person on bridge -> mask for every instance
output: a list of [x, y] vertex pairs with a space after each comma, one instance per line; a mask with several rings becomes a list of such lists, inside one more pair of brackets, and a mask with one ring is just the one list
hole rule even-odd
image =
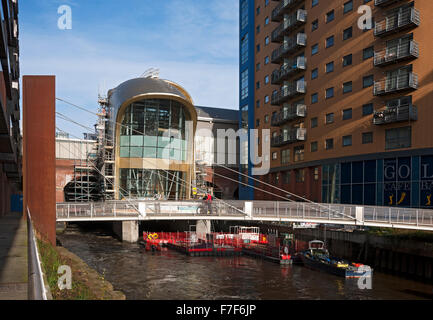
[[204, 199], [205, 202], [207, 206], [207, 210], [208, 214], [212, 214], [212, 201], [213, 199], [211, 194], [207, 194]]

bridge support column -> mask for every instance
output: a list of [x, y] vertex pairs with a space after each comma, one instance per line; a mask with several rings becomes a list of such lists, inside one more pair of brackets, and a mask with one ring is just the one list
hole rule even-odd
[[206, 234], [210, 234], [211, 232], [211, 221], [209, 220], [197, 220], [196, 225], [196, 231], [198, 239], [205, 240], [206, 240]]
[[138, 221], [124, 221], [120, 222], [113, 222], [113, 229], [114, 233], [121, 239], [121, 241], [132, 243], [133, 243], [137, 242], [139, 238], [139, 225]]

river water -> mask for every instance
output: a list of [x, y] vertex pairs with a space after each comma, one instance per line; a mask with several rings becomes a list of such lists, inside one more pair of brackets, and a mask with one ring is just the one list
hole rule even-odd
[[322, 299], [326, 300], [397, 299], [433, 299], [433, 286], [418, 282], [380, 273], [375, 271], [372, 280], [372, 289], [359, 290], [356, 279], [345, 279], [332, 275], [308, 269], [300, 265], [284, 266], [270, 262], [243, 256], [239, 257], [190, 257], [171, 250], [155, 253], [147, 252], [138, 244], [124, 244], [101, 230], [84, 231], [73, 226], [57, 237], [64, 247], [77, 255], [111, 282], [116, 290], [122, 291], [129, 300], [229, 300], [233, 299], [248, 300], [283, 300]]

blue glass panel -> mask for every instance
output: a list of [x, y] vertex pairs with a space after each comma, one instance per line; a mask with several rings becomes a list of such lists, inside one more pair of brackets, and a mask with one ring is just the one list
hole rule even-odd
[[398, 181], [410, 181], [411, 179], [411, 159], [410, 157], [406, 157], [404, 158], [398, 158], [398, 170], [397, 175]]
[[[411, 194], [412, 192], [411, 206], [414, 207], [419, 207], [420, 205], [420, 187], [419, 182], [414, 182], [412, 183], [412, 187]], [[429, 203], [427, 198], [424, 198], [425, 204]]]
[[341, 166], [341, 183], [344, 184], [350, 184], [351, 182], [351, 163], [342, 163]]
[[130, 145], [130, 136], [120, 136], [120, 146], [125, 146], [125, 147]]
[[144, 136], [144, 146], [149, 147], [153, 146], [156, 147], [157, 145], [157, 137], [153, 136]]
[[129, 147], [120, 147], [120, 157], [129, 157]]
[[364, 166], [364, 183], [369, 183], [376, 182], [376, 161], [374, 160], [370, 161], [365, 161]]
[[377, 159], [377, 182], [383, 182], [384, 177], [383, 176], [384, 172], [383, 171], [384, 166], [383, 159], [379, 159], [378, 161]]
[[142, 147], [143, 145], [143, 136], [131, 136], [131, 138], [130, 145], [136, 147]]
[[143, 151], [143, 157], [146, 158], [156, 158], [156, 148], [154, 147], [145, 147]]
[[363, 163], [362, 161], [360, 162], [353, 162], [352, 165], [352, 183], [363, 183]]
[[355, 184], [353, 185], [352, 186], [352, 204], [362, 204], [363, 202], [363, 185], [361, 184]]
[[384, 191], [383, 188], [384, 187], [382, 183], [378, 183], [377, 186], [377, 200], [376, 205], [381, 206], [385, 205], [384, 204], [383, 199], [384, 201], [383, 194]]
[[349, 185], [342, 185], [341, 188], [341, 203], [344, 204], [350, 204], [351, 202], [351, 186]]
[[420, 179], [420, 162], [421, 160], [419, 156], [416, 156], [412, 157], [412, 181], [419, 181]]
[[142, 158], [143, 154], [143, 148], [141, 147], [131, 147], [130, 150], [130, 158]]
[[367, 205], [376, 205], [376, 184], [365, 184], [364, 187], [364, 204]]

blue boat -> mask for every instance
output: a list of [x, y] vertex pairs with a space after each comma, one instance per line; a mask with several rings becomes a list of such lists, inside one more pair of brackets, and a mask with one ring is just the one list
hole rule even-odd
[[309, 242], [309, 249], [300, 254], [302, 261], [305, 266], [315, 270], [327, 272], [339, 276], [347, 278], [362, 278], [372, 277], [373, 270], [370, 266], [354, 263], [349, 263], [348, 261], [330, 256], [328, 251], [325, 247], [324, 241], [314, 240]]

